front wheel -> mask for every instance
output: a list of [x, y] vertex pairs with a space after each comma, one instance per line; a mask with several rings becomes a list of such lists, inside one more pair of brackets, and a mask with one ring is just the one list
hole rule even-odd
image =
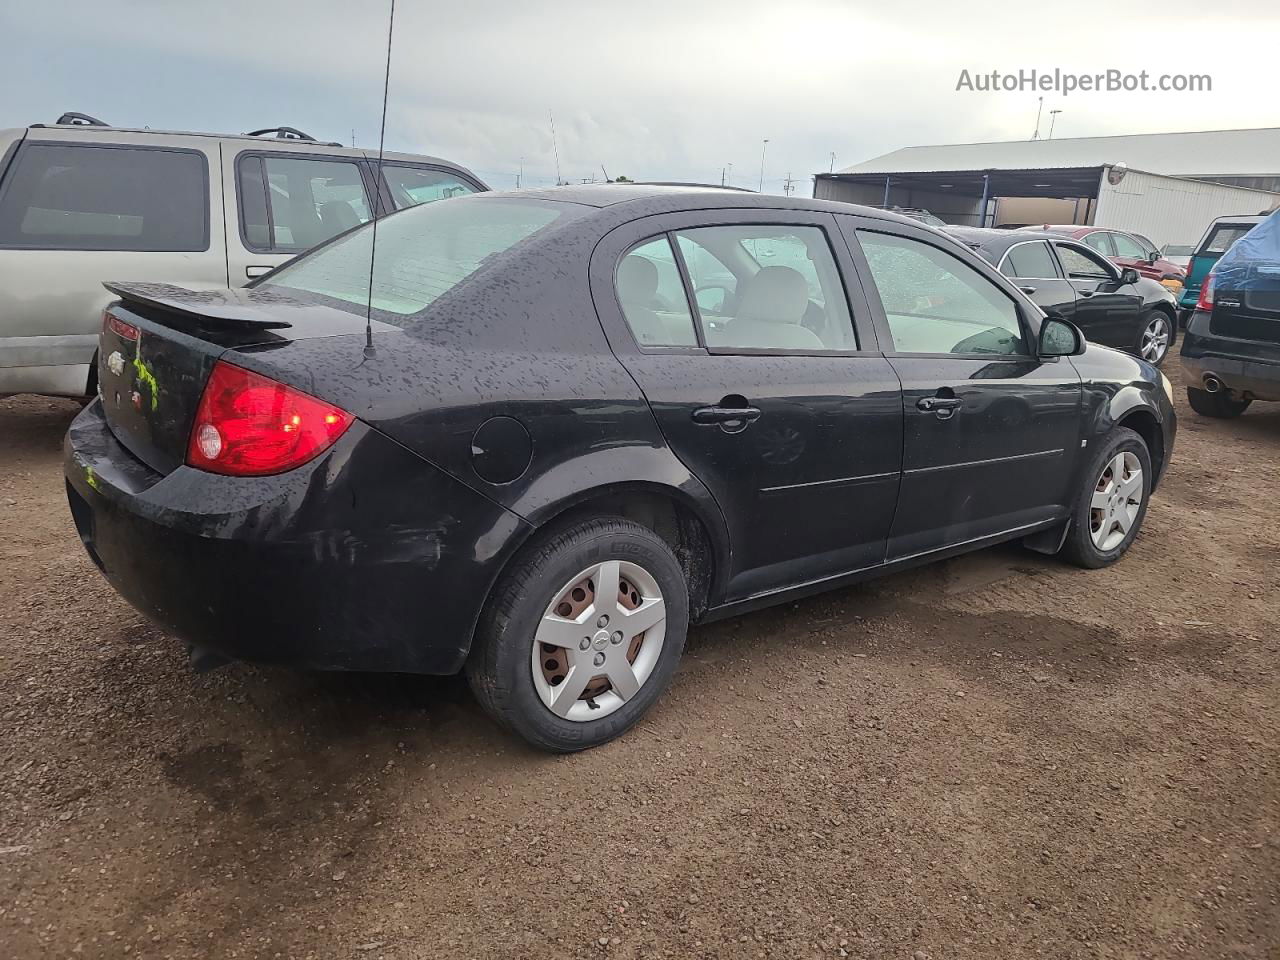
[[1142, 319], [1142, 329], [1138, 345], [1138, 352], [1141, 357], [1156, 366], [1160, 366], [1168, 355], [1176, 339], [1176, 327], [1169, 315], [1162, 310], [1154, 309], [1147, 312]]
[[1079, 566], [1092, 569], [1110, 565], [1125, 553], [1138, 533], [1145, 516], [1153, 475], [1150, 457], [1145, 441], [1134, 431], [1119, 426], [1100, 442], [1084, 474], [1084, 484], [1076, 503], [1063, 550], [1064, 558]]
[[1187, 391], [1188, 401], [1193, 410], [1202, 415], [1215, 418], [1228, 419], [1240, 416], [1252, 403], [1252, 399], [1238, 399], [1223, 390], [1213, 393], [1188, 386]]
[[578, 751], [607, 742], [631, 728], [667, 688], [681, 656], [688, 627], [688, 596], [685, 576], [669, 545], [649, 529], [621, 518], [603, 518], [582, 523], [537, 542], [523, 552], [501, 579], [481, 619], [465, 672], [478, 701], [495, 719], [537, 747], [554, 752]]

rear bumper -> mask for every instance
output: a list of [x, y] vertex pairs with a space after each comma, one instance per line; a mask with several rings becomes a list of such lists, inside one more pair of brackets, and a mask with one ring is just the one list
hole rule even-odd
[[1215, 377], [1229, 390], [1259, 400], [1280, 401], [1280, 349], [1274, 344], [1263, 344], [1212, 335], [1209, 331], [1209, 314], [1205, 311], [1196, 311], [1191, 317], [1181, 350], [1181, 362], [1189, 382], [1201, 385], [1207, 375]]
[[319, 669], [453, 673], [464, 663], [478, 615], [510, 543], [518, 541], [523, 521], [358, 421], [327, 454], [288, 474], [257, 478], [227, 478], [184, 467], [162, 476], [138, 460], [113, 437], [96, 400], [73, 421], [64, 445], [64, 464], [70, 510], [85, 548], [115, 589], [135, 608], [183, 640], [231, 658]]

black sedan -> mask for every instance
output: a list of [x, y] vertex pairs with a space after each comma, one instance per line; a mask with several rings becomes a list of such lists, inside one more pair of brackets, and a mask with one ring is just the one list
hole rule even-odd
[[1040, 308], [1071, 320], [1082, 329], [1089, 340], [1135, 353], [1157, 366], [1164, 362], [1176, 338], [1177, 297], [1158, 281], [1140, 276], [1136, 270], [1117, 266], [1086, 245], [1063, 235], [1029, 238], [1024, 232], [947, 226], [945, 231], [984, 257], [1018, 285]]
[[1116, 561], [1131, 545], [1171, 454], [1176, 424], [1166, 379], [1148, 363], [1086, 342], [1072, 323], [1043, 314], [991, 265], [937, 231], [889, 213], [839, 204], [700, 189], [603, 185], [459, 198], [409, 209], [379, 222], [371, 283], [372, 229], [358, 228], [275, 271], [249, 290], [197, 292], [164, 285], [116, 284], [101, 338], [100, 395], [73, 421], [64, 450], [71, 512], [86, 548], [113, 586], [138, 609], [193, 646], [201, 663], [235, 657], [327, 669], [447, 673], [463, 670], [490, 713], [540, 748], [567, 751], [602, 743], [632, 726], [671, 681], [691, 622], [721, 618], [1011, 539], [1093, 569]]

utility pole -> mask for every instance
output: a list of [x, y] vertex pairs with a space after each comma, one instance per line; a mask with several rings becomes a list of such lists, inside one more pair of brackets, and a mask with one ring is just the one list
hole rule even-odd
[[352, 127], [351, 134], [351, 140], [352, 148], [355, 148], [355, 131]]
[[558, 153], [558, 146], [554, 124], [554, 118], [552, 113], [549, 109], [550, 126], [555, 160], [556, 176], [557, 186], [564, 185], [561, 177]]
[[521, 185], [523, 166], [523, 155], [519, 159], [519, 163], [518, 172], [516, 178], [516, 188], [519, 189]]
[[833, 173], [834, 169], [834, 163], [836, 155], [834, 151], [830, 153], [830, 160], [829, 173]]
[[788, 171], [784, 184], [784, 195], [789, 197], [792, 193], [794, 180]]
[[732, 186], [732, 179], [733, 163], [729, 161], [726, 166], [727, 171], [725, 185], [728, 186]]
[[1050, 111], [1051, 119], [1051, 125], [1048, 137], [1049, 141], [1053, 139], [1054, 129], [1056, 122], [1056, 115], [1062, 113], [1063, 109], [1054, 109]]
[[1036, 124], [1032, 139], [1034, 141], [1039, 139], [1039, 130], [1041, 117], [1041, 113], [1043, 105], [1043, 96], [1038, 97], [1038, 104]]
[[762, 142], [762, 149], [758, 192], [763, 192], [763, 185], [765, 161], [766, 152], [769, 139], [765, 138]]

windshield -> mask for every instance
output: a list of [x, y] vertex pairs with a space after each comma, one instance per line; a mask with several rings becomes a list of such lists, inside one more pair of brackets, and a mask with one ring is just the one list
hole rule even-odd
[[[421, 205], [389, 217], [378, 223], [376, 257], [372, 285], [372, 306], [384, 321], [401, 326], [471, 275], [552, 224], [581, 216], [583, 207], [551, 201], [478, 197], [454, 199]], [[352, 232], [280, 269], [269, 278], [268, 285], [316, 294], [338, 301], [338, 305], [362, 313], [369, 301], [372, 224]]]

